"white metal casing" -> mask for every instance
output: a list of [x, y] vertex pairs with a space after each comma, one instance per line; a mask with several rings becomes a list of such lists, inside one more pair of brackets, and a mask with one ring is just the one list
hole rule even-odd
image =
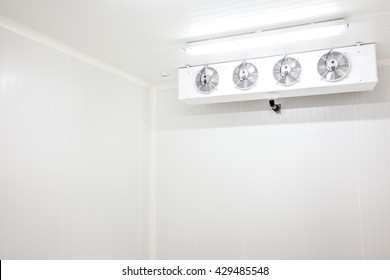
[[330, 82], [323, 79], [319, 74], [317, 70], [317, 65], [318, 61], [323, 54], [329, 51], [329, 49], [302, 53], [290, 54], [287, 56], [295, 58], [301, 63], [302, 71], [298, 82], [291, 86], [278, 85], [273, 76], [273, 67], [278, 60], [284, 57], [285, 55], [245, 60], [254, 64], [258, 70], [258, 77], [256, 86], [248, 90], [243, 90], [236, 88], [231, 77], [236, 66], [243, 61], [238, 61], [210, 64], [208, 65], [217, 70], [219, 75], [219, 84], [216, 90], [207, 94], [199, 92], [195, 86], [195, 77], [204, 65], [178, 69], [178, 99], [188, 104], [201, 104], [227, 102], [263, 99], [273, 99], [289, 97], [326, 94], [349, 92], [366, 91], [373, 90], [378, 81], [377, 72], [375, 44], [366, 44], [364, 45], [335, 48], [332, 50], [344, 53], [348, 56], [351, 66], [347, 77], [340, 81], [334, 82]]

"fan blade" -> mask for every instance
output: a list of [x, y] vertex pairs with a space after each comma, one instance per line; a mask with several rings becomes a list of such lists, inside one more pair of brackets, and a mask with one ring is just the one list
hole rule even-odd
[[346, 61], [342, 63], [339, 63], [339, 67], [342, 66], [350, 67], [348, 66], [350, 65], [348, 61]]
[[340, 76], [345, 76], [347, 72], [346, 73], [345, 69], [341, 68], [339, 68], [335, 71], [339, 73], [338, 74], [342, 75]]
[[349, 69], [350, 68], [346, 66], [342, 66], [337, 69], [339, 69], [345, 73], [346, 75], [348, 73]]
[[289, 57], [287, 65], [288, 64], [291, 68], [295, 68], [297, 63], [296, 64], [296, 60], [292, 58], [290, 58]]
[[326, 79], [332, 81], [335, 79], [334, 74], [334, 72], [328, 72], [326, 76]]
[[294, 69], [293, 67], [293, 71], [299, 72], [300, 74], [301, 70], [301, 66], [299, 65], [297, 65]]
[[339, 65], [348, 63], [348, 62], [347, 58], [343, 55], [338, 60]]
[[336, 73], [336, 75], [338, 80], [344, 77], [345, 75], [346, 74], [342, 71], [340, 71], [339, 69], [335, 71]]
[[339, 63], [341, 60], [344, 56], [342, 53], [336, 53], [336, 56], [335, 58]]
[[300, 73], [296, 72], [293, 71], [289, 76], [293, 78], [294, 80], [294, 81], [298, 79], [300, 75]]
[[335, 79], [336, 80], [340, 80], [338, 79], [342, 78], [342, 76], [339, 72], [338, 70], [334, 71]]
[[289, 75], [285, 77], [285, 84], [288, 85], [292, 83], [292, 80], [290, 75]]

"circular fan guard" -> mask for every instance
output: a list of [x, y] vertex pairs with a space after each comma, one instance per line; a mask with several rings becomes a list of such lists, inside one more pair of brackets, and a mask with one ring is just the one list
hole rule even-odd
[[340, 81], [346, 77], [350, 69], [350, 63], [349, 59], [346, 54], [331, 50], [323, 55], [322, 55], [318, 62], [317, 66], [317, 70], [320, 75], [326, 80], [332, 82]]
[[294, 58], [285, 56], [277, 62], [274, 66], [273, 71], [273, 75], [276, 81], [280, 84], [284, 86], [289, 86], [295, 84], [299, 79], [301, 72], [301, 66], [299, 62], [299, 61]]
[[234, 69], [233, 74], [233, 81], [236, 87], [242, 90], [247, 90], [253, 88], [256, 84], [256, 83], [258, 76], [258, 71], [255, 65], [251, 63], [244, 61]]
[[217, 88], [219, 81], [219, 77], [218, 73], [215, 69], [211, 67], [206, 66], [202, 68], [202, 69], [197, 75], [195, 81], [196, 87], [198, 91], [205, 94], [210, 93], [217, 89]]

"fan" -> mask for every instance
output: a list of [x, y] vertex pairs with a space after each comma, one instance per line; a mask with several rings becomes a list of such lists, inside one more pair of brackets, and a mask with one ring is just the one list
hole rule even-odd
[[202, 69], [197, 75], [195, 80], [196, 88], [197, 88], [199, 92], [206, 94], [210, 93], [217, 89], [217, 88], [219, 81], [219, 76], [217, 71], [213, 68], [206, 65]]
[[273, 70], [273, 75], [276, 81], [280, 84], [284, 86], [290, 86], [298, 82], [301, 72], [301, 66], [298, 60], [294, 58], [285, 56], [275, 64]]
[[317, 70], [320, 75], [326, 80], [330, 82], [334, 82], [339, 81], [345, 78], [348, 73], [350, 69], [350, 62], [346, 54], [331, 50], [320, 57], [317, 66]]
[[233, 81], [236, 87], [242, 90], [247, 90], [253, 88], [256, 84], [256, 83], [258, 76], [258, 71], [255, 65], [251, 63], [244, 61], [236, 67], [233, 72]]

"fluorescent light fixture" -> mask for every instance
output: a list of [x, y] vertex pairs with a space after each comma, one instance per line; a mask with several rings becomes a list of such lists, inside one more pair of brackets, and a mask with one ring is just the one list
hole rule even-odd
[[340, 35], [344, 33], [348, 27], [348, 23], [343, 19], [314, 23], [265, 31], [261, 31], [233, 36], [219, 38], [187, 43], [184, 48], [187, 53], [191, 55], [198, 55], [211, 53], [232, 51], [250, 48], [253, 48], [279, 44], [310, 40]]
[[[316, 19], [327, 18], [332, 18], [332, 15], [340, 13], [340, 4], [338, 4], [339, 0], [329, 0], [325, 1], [310, 1], [313, 2], [304, 6], [300, 5], [294, 8], [269, 10], [270, 9], [264, 9], [264, 1], [252, 1], [251, 7], [257, 12], [252, 15], [246, 14], [246, 17], [239, 17], [232, 15], [229, 13], [223, 15], [219, 14], [217, 22], [212, 15], [208, 20], [203, 21], [191, 26], [188, 31], [190, 36], [194, 38], [205, 38], [219, 34], [231, 34], [238, 33], [242, 30], [255, 30], [260, 26], [288, 26], [289, 23], [294, 22], [312, 22]], [[240, 1], [244, 3], [250, 1]]]

